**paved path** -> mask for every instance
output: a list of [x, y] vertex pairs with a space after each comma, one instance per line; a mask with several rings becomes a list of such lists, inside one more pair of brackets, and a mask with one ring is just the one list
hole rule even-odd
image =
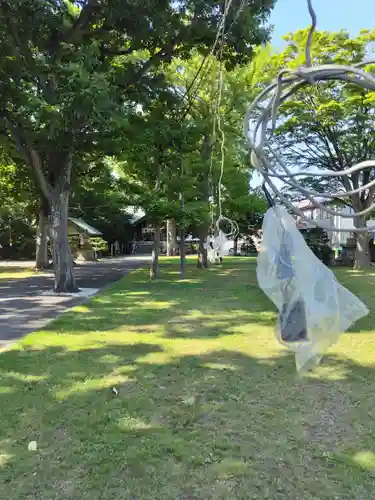
[[[53, 288], [53, 274], [49, 272], [48, 276], [34, 276], [29, 278], [8, 280], [0, 280], [0, 350], [13, 340], [42, 327], [51, 320], [69, 308], [82, 303], [85, 299], [81, 297], [53, 296], [46, 296], [40, 294]], [[85, 263], [75, 268], [75, 272], [78, 286], [82, 288], [102, 288], [120, 279], [131, 270], [147, 264], [149, 257], [135, 257], [115, 258], [93, 263]], [[6, 263], [10, 268], [13, 263]]]

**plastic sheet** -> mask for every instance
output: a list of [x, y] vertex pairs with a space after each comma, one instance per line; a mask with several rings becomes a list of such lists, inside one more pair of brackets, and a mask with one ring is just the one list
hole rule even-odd
[[214, 239], [213, 246], [217, 256], [220, 260], [224, 255], [225, 246], [228, 241], [228, 239], [223, 231], [219, 230], [218, 234]]
[[257, 275], [259, 286], [277, 307], [279, 314], [276, 331], [279, 342], [295, 352], [297, 372], [302, 372], [310, 369], [318, 364], [328, 348], [337, 341], [340, 334], [362, 317], [368, 314], [368, 309], [358, 298], [337, 282], [333, 273], [313, 253], [298, 230], [294, 218], [282, 207], [277, 206], [268, 210], [263, 221], [263, 240], [257, 263]]

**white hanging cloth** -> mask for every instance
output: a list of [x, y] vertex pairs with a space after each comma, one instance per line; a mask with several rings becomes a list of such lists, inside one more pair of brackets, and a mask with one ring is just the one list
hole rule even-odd
[[224, 256], [225, 246], [228, 240], [225, 234], [222, 230], [219, 230], [218, 234], [214, 239], [214, 240], [213, 244], [216, 255], [218, 258], [222, 258]]
[[275, 305], [279, 312], [277, 327], [277, 337], [280, 342], [295, 352], [297, 372], [308, 370], [319, 363], [327, 349], [338, 340], [340, 333], [345, 331], [354, 323], [369, 312], [366, 306], [348, 290], [338, 283], [332, 271], [321, 262], [308, 247], [293, 218], [283, 207], [278, 206], [268, 209], [263, 222], [263, 239], [257, 262], [257, 275], [259, 286]]

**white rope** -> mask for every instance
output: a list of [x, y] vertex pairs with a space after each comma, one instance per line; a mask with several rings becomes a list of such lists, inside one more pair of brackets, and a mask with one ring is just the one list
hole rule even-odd
[[[353, 214], [331, 209], [318, 201], [315, 197], [331, 199], [335, 198], [342, 199], [352, 195], [360, 194], [375, 186], [375, 179], [358, 188], [350, 191], [341, 191], [333, 193], [320, 193], [304, 188], [295, 177], [302, 177], [323, 178], [346, 177], [356, 172], [362, 172], [366, 169], [375, 168], [375, 159], [364, 161], [337, 172], [317, 172], [311, 173], [304, 171], [292, 172], [287, 166], [278, 152], [273, 149], [270, 143], [275, 131], [280, 105], [302, 88], [308, 85], [313, 85], [323, 81], [339, 81], [354, 84], [366, 90], [375, 91], [375, 76], [361, 68], [375, 63], [375, 61], [366, 61], [352, 66], [334, 64], [311, 67], [311, 46], [313, 34], [316, 26], [316, 17], [312, 7], [311, 0], [307, 0], [312, 22], [306, 46], [306, 67], [301, 67], [295, 70], [289, 69], [282, 69], [274, 82], [264, 89], [249, 107], [245, 116], [244, 129], [245, 137], [251, 150], [251, 160], [253, 165], [263, 176], [267, 184], [272, 190], [277, 198], [281, 201], [291, 210], [309, 224], [336, 232], [347, 232], [349, 229], [340, 229], [329, 227], [322, 221], [311, 220], [297, 207], [286, 198], [275, 185], [272, 179], [277, 178], [283, 181], [287, 185], [296, 189], [312, 202], [314, 208], [320, 208], [324, 213], [345, 218], [353, 218]], [[371, 202], [370, 206], [354, 214], [355, 217], [369, 215], [375, 208], [375, 203]], [[351, 232], [365, 232], [375, 230], [375, 225], [350, 229]], [[257, 119], [252, 118], [260, 108], [261, 111]], [[251, 132], [251, 125], [255, 120], [255, 125]], [[280, 166], [283, 172], [279, 172]]]
[[[228, 12], [233, 0], [225, 0], [224, 12], [222, 22], [222, 31], [217, 39], [221, 38], [219, 57], [218, 84], [218, 88], [217, 101], [215, 107], [215, 113], [213, 121], [213, 139], [215, 139], [216, 129], [216, 125], [220, 136], [220, 173], [218, 183], [218, 203], [219, 215], [215, 225], [219, 235], [221, 231], [227, 238], [235, 237], [239, 232], [238, 224], [230, 219], [223, 216], [222, 205], [222, 183], [224, 174], [225, 160], [225, 132], [222, 126], [221, 115], [221, 108], [223, 88], [223, 51], [225, 40], [225, 25]], [[213, 154], [214, 150], [212, 147], [210, 166], [210, 178], [212, 178], [212, 174]], [[235, 19], [230, 26], [231, 27], [237, 19], [244, 5], [242, 3]], [[229, 231], [224, 230], [223, 225], [227, 225], [230, 227]]]

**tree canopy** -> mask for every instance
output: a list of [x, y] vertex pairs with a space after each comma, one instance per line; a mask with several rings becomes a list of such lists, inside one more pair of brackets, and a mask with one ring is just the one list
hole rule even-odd
[[[99, 157], [116, 154], [122, 146], [129, 122], [128, 113], [133, 113], [140, 105], [145, 109], [155, 101], [162, 98], [165, 88], [164, 68], [175, 58], [188, 59], [193, 49], [206, 56], [214, 44], [223, 19], [224, 2], [192, 0], [177, 2], [155, 0], [151, 1], [95, 0], [77, 1], [61, 0], [1, 0], [0, 5], [0, 46], [3, 62], [0, 68], [0, 89], [2, 96], [0, 111], [3, 145], [12, 158], [23, 157], [37, 183], [38, 191], [49, 207], [51, 235], [54, 243], [55, 289], [59, 291], [75, 290], [75, 286], [67, 239], [67, 219], [72, 172], [86, 155]], [[268, 32], [265, 24], [274, 2], [261, 0], [252, 3], [233, 1], [226, 17], [227, 29], [221, 55], [228, 67], [245, 63], [253, 56], [254, 47], [267, 40]]]
[[[339, 172], [353, 165], [375, 157], [374, 109], [375, 93], [350, 83], [334, 81], [304, 87], [282, 104], [274, 144], [287, 165], [293, 169], [298, 166], [298, 170], [332, 172]], [[345, 31], [331, 33], [324, 31], [315, 33], [312, 48], [312, 64], [340, 64], [354, 65], [366, 60], [370, 61], [373, 53], [372, 44], [375, 40], [375, 30], [362, 30], [358, 36], [352, 37]], [[288, 45], [282, 52], [273, 54], [269, 59], [267, 69], [263, 77], [264, 85], [284, 67], [295, 68], [304, 63], [307, 29], [285, 36]], [[374, 169], [368, 168], [362, 174], [358, 172], [350, 175], [327, 178], [310, 177], [300, 182], [307, 188], [317, 193], [349, 192], [363, 186], [375, 178]], [[345, 198], [345, 204], [353, 209], [354, 215], [369, 207], [375, 200], [375, 186], [358, 194], [354, 194]], [[358, 248], [356, 263], [357, 268], [370, 265], [368, 246], [368, 235], [362, 234], [357, 236]], [[354, 223], [358, 228], [365, 225], [366, 217], [354, 216]], [[368, 64], [366, 70], [375, 74], [375, 64]], [[291, 189], [288, 193], [300, 196], [304, 195]]]

